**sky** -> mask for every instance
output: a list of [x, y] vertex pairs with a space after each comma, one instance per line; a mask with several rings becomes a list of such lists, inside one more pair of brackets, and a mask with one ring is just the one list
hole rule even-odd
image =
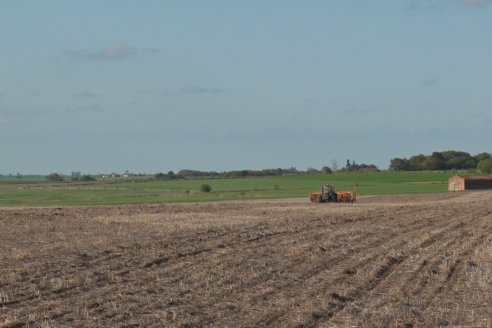
[[154, 173], [190, 169], [208, 171], [297, 167], [301, 170], [331, 166], [335, 160], [342, 167], [347, 159], [388, 168], [390, 159], [453, 149], [472, 153], [491, 152], [492, 110], [492, 1], [486, 0], [237, 0], [175, 0], [92, 0], [76, 1], [0, 0], [0, 173], [42, 174], [80, 172], [90, 174], [117, 172]]

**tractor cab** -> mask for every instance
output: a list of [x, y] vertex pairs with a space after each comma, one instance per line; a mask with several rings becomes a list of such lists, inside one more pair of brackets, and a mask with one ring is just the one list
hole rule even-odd
[[325, 185], [323, 185], [321, 189], [321, 201], [324, 202], [337, 202], [337, 194], [333, 185], [327, 184]]

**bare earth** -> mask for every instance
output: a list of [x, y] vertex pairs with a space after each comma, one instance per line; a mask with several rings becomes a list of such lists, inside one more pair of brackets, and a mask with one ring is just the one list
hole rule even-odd
[[356, 204], [310, 204], [307, 200], [267, 201], [148, 206], [0, 209], [0, 327], [245, 327], [492, 327], [492, 192], [468, 193], [360, 198]]

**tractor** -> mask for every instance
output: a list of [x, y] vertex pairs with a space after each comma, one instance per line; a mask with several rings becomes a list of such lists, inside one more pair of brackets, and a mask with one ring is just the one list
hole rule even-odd
[[321, 192], [313, 192], [309, 193], [309, 198], [312, 203], [317, 203], [338, 202], [355, 202], [356, 198], [355, 187], [353, 192], [336, 192], [334, 185], [326, 184], [321, 187]]

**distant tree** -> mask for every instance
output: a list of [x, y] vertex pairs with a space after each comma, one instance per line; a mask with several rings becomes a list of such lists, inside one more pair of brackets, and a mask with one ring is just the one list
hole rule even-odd
[[[469, 153], [460, 151], [449, 150], [449, 151], [440, 152], [443, 156], [446, 163], [446, 169], [454, 169], [458, 170], [471, 168], [475, 168], [477, 164], [476, 165], [476, 161], [474, 165], [469, 161], [474, 160], [474, 159]], [[466, 166], [468, 162], [468, 167]]]
[[378, 172], [380, 171], [378, 167], [376, 165], [372, 164], [359, 164], [357, 165], [356, 166], [356, 171], [361, 172]]
[[250, 175], [250, 174], [249, 170], [242, 170], [238, 172], [238, 175], [241, 177], [245, 177]]
[[354, 161], [351, 165], [349, 161], [350, 166], [349, 167], [345, 167], [341, 169], [341, 172], [358, 172], [362, 173], [362, 172], [366, 173], [373, 172], [378, 172], [380, 171], [376, 165], [372, 164], [366, 164], [364, 163], [360, 164], [356, 164]]
[[[221, 175], [217, 172], [213, 171], [209, 172], [198, 171], [194, 170], [184, 169], [182, 170], [181, 170], [176, 174], [176, 178], [181, 178], [179, 179], [186, 178], [205, 177], [217, 177]], [[225, 174], [224, 172], [224, 176], [230, 173], [231, 172], [226, 172]]]
[[298, 174], [299, 172], [296, 167], [292, 167], [286, 170], [288, 172], [286, 173], [293, 174]]
[[207, 193], [208, 193], [212, 191], [212, 187], [210, 185], [206, 184], [202, 184], [200, 189], [201, 189], [202, 192]]
[[405, 171], [409, 170], [410, 164], [408, 159], [404, 158], [394, 158], [390, 160], [390, 162], [389, 169], [395, 171]]
[[306, 173], [310, 175], [320, 174], [319, 173], [321, 172], [315, 169], [316, 168], [309, 167], [306, 169]]
[[47, 176], [46, 177], [47, 181], [54, 182], [59, 182], [64, 181], [64, 180], [63, 176], [57, 173], [52, 173]]
[[423, 170], [423, 163], [426, 159], [426, 156], [422, 154], [418, 154], [420, 155], [417, 155], [410, 157], [409, 162], [409, 169], [412, 170], [418, 171]]
[[478, 163], [483, 160], [489, 159], [492, 158], [492, 155], [488, 153], [484, 152], [482, 153], [481, 153], [475, 156], [474, 157], [477, 162]]
[[336, 159], [333, 159], [331, 162], [331, 166], [332, 172], [336, 173], [338, 170], [338, 163]]
[[432, 157], [427, 157], [421, 164], [421, 169], [424, 170], [439, 170], [440, 168], [440, 164], [439, 160], [431, 156]]
[[154, 175], [154, 177], [158, 180], [162, 180], [166, 178], [166, 175], [164, 173], [160, 172]]
[[176, 175], [173, 171], [169, 171], [167, 174], [168, 179], [169, 179], [171, 180], [176, 179]]
[[479, 162], [485, 159], [492, 158], [490, 154], [486, 153], [482, 153], [472, 157], [468, 152], [449, 150], [448, 151], [438, 152], [433, 152], [432, 155], [425, 155], [421, 154], [410, 157], [410, 159], [402, 158], [395, 158], [390, 161], [390, 169], [397, 171], [410, 171], [433, 170], [472, 170], [476, 169]]
[[327, 166], [323, 166], [321, 169], [322, 174], [326, 175], [329, 174], [333, 173], [332, 170], [333, 169], [331, 169]]
[[80, 177], [80, 181], [88, 182], [95, 181], [96, 181], [96, 178], [90, 175], [83, 175]]
[[426, 164], [429, 168], [429, 166], [433, 167], [432, 170], [441, 170], [446, 169], [446, 165], [444, 156], [439, 152], [433, 152], [431, 156], [429, 157], [427, 162]]
[[468, 160], [464, 163], [464, 169], [471, 170], [477, 168], [479, 162], [474, 158], [472, 158]]
[[476, 167], [483, 173], [488, 174], [492, 173], [492, 158], [488, 158], [490, 159], [485, 159], [479, 162], [478, 166]]

